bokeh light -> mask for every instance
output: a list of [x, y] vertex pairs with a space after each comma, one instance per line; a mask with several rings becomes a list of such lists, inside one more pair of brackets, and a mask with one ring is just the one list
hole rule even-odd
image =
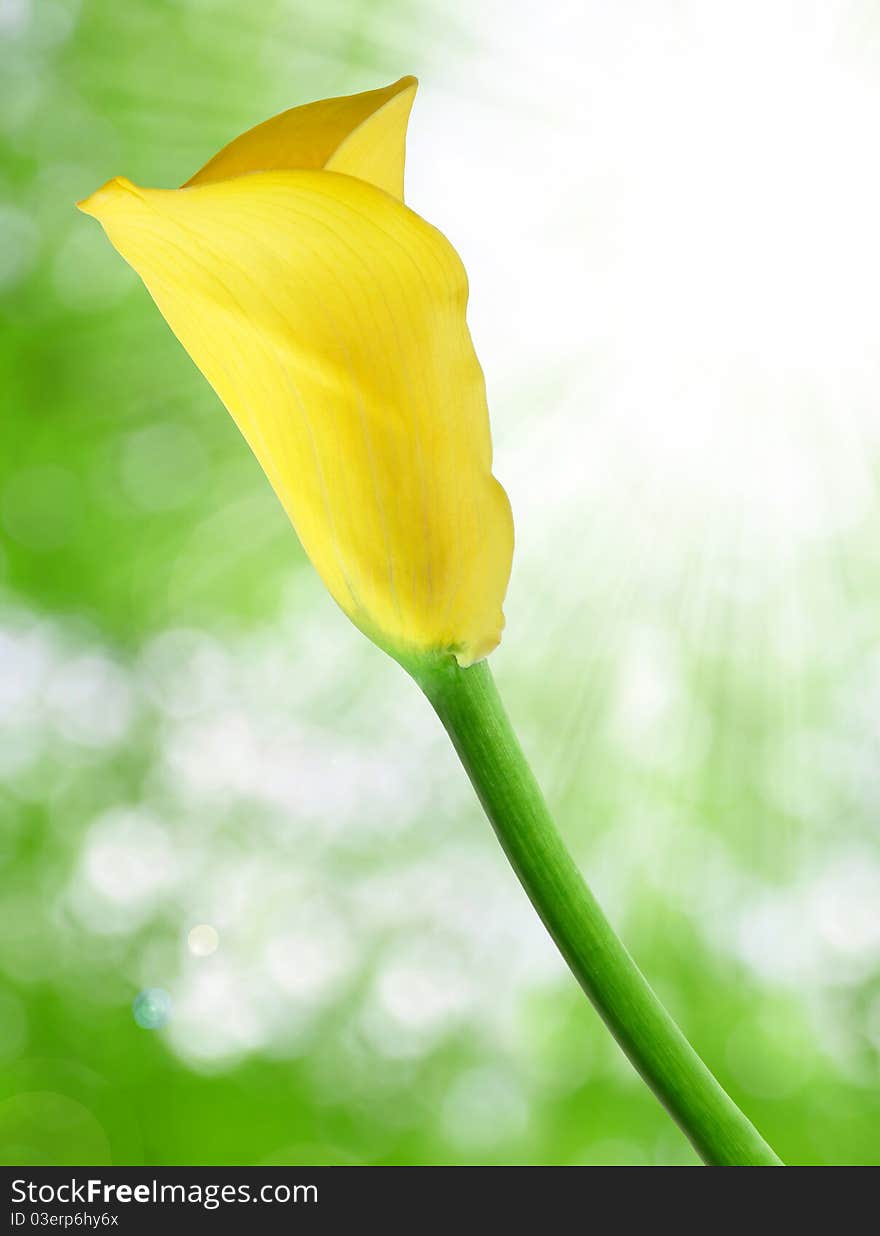
[[140, 992], [133, 1002], [132, 1008], [134, 1019], [142, 1029], [155, 1030], [162, 1028], [170, 1019], [172, 1006], [171, 997], [163, 988], [151, 988]]
[[219, 946], [219, 936], [215, 928], [208, 924], [199, 924], [190, 930], [187, 937], [188, 948], [195, 957], [206, 957], [213, 954]]

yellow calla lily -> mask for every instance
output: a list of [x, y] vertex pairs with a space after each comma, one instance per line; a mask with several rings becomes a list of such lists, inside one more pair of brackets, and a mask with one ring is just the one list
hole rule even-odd
[[143, 280], [167, 322], [235, 419], [270, 480], [312, 561], [338, 604], [369, 636], [401, 660], [451, 651], [464, 666], [484, 657], [500, 640], [514, 533], [506, 494], [491, 472], [492, 452], [483, 376], [466, 325], [467, 279], [458, 255], [442, 234], [402, 204], [406, 126], [416, 87], [415, 78], [405, 78], [386, 89], [306, 105], [281, 114], [232, 141], [179, 190], [144, 189], [117, 177], [78, 205], [99, 219], [113, 245]]
[[338, 603], [355, 623], [410, 670], [446, 729], [522, 885], [568, 964], [621, 1046], [708, 1164], [780, 1165], [780, 1159], [716, 1081], [656, 997], [584, 883], [555, 826], [485, 664], [477, 664], [500, 640], [514, 529], [506, 494], [492, 474], [492, 450], [483, 378], [466, 325], [467, 279], [458, 255], [442, 235], [402, 203], [406, 126], [417, 83], [407, 77], [383, 90], [310, 104], [266, 121], [226, 146], [179, 190], [144, 189], [117, 177], [79, 205], [100, 220], [111, 242], [141, 277], [169, 324], [236, 420], [290, 516], [306, 551]]

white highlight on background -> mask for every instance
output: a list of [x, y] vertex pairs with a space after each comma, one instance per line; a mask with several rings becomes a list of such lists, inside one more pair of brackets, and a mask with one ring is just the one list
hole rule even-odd
[[209, 924], [199, 924], [191, 929], [188, 934], [187, 941], [189, 950], [194, 956], [201, 957], [209, 956], [215, 952], [219, 945], [219, 936], [217, 930]]

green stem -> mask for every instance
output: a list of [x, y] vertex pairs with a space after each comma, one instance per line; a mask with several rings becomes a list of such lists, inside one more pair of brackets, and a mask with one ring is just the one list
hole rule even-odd
[[461, 670], [451, 657], [408, 667], [439, 715], [519, 880], [576, 978], [636, 1069], [708, 1165], [782, 1165], [778, 1157], [712, 1075], [657, 998], [588, 889], [562, 841], [508, 719], [486, 662]]

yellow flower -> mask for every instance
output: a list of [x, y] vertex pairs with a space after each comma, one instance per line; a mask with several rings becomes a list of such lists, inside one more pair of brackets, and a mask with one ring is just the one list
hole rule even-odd
[[308, 554], [335, 600], [363, 631], [402, 661], [452, 651], [462, 666], [483, 658], [500, 640], [514, 531], [506, 494], [491, 472], [491, 441], [483, 378], [466, 323], [467, 279], [459, 257], [444, 236], [402, 203], [406, 127], [417, 83], [409, 76], [382, 90], [325, 100], [287, 111], [245, 133], [225, 147], [179, 190], [144, 189], [117, 177], [78, 205], [100, 221], [113, 245], [141, 277], [171, 328], [233, 416], [280, 498]]

